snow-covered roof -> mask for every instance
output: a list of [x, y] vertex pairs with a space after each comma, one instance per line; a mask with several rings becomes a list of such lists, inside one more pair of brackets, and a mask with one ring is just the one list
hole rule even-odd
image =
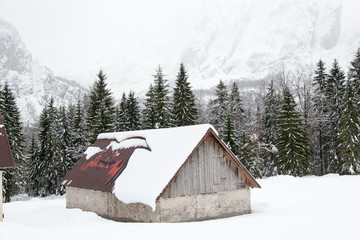
[[132, 155], [125, 169], [115, 182], [114, 193], [118, 199], [126, 203], [142, 202], [155, 208], [155, 201], [158, 196], [166, 186], [210, 128], [216, 132], [214, 128], [208, 124], [190, 126], [173, 128], [147, 130], [113, 133], [106, 133], [98, 135], [98, 139], [115, 139], [119, 142], [134, 137], [141, 137], [145, 138], [148, 145], [151, 149], [151, 151], [141, 149], [137, 149]]
[[[76, 187], [85, 188], [102, 191], [113, 192], [118, 199], [126, 203], [133, 203], [140, 202], [148, 205], [155, 209], [156, 201], [158, 197], [170, 182], [185, 162], [188, 159], [207, 133], [212, 133], [225, 148], [229, 151], [223, 142], [218, 138], [216, 130], [209, 124], [182, 127], [110, 133], [104, 133], [99, 135], [95, 144], [86, 150], [83, 157], [78, 162], [61, 181], [62, 185]], [[257, 183], [238, 160], [233, 156], [238, 166], [252, 182], [253, 186], [258, 187]]]

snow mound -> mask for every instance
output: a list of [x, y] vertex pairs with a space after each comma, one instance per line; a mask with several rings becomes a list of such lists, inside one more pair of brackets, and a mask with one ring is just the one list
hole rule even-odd
[[149, 149], [149, 147], [145, 139], [136, 137], [130, 139], [126, 139], [120, 142], [112, 141], [107, 147], [107, 149], [111, 147], [112, 150], [115, 151], [120, 149], [133, 148], [142, 148]]
[[104, 219], [91, 212], [85, 212], [79, 209], [67, 209], [65, 197], [35, 198], [31, 199], [22, 197], [16, 201], [4, 204], [5, 219], [0, 224], [0, 239], [13, 240], [23, 239], [30, 240], [43, 240], [85, 239], [89, 240], [112, 239], [116, 236], [132, 239], [152, 239], [163, 240], [171, 238], [175, 240], [192, 239], [196, 236], [201, 236], [201, 239], [214, 240], [239, 239], [239, 231], [243, 239], [262, 240], [285, 240], [354, 239], [360, 239], [359, 221], [360, 205], [360, 175], [351, 176], [327, 175], [322, 177], [298, 177], [280, 176], [258, 180], [262, 188], [252, 190], [252, 213], [231, 218], [189, 223], [122, 223]]
[[98, 147], [91, 146], [89, 147], [88, 147], [86, 151], [83, 153], [86, 155], [86, 159], [88, 160], [93, 156], [102, 151], [102, 149]]

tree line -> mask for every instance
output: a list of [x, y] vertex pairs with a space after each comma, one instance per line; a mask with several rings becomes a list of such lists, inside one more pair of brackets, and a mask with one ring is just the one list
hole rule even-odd
[[255, 106], [244, 106], [238, 82], [231, 82], [228, 87], [221, 79], [215, 89], [214, 98], [205, 104], [195, 97], [184, 64], [180, 64], [174, 87], [171, 89], [161, 67], [157, 68], [147, 92], [142, 107], [133, 91], [123, 93], [119, 103], [115, 105], [115, 100], [106, 82], [106, 74], [100, 69], [96, 80], [90, 91], [75, 103], [68, 106], [55, 107], [53, 98], [44, 106], [34, 133], [30, 137], [29, 146], [25, 146], [25, 138], [21, 125], [19, 112], [13, 95], [7, 83], [0, 88], [0, 109], [2, 113], [17, 167], [5, 170], [3, 175], [5, 200], [9, 201], [14, 194], [26, 193], [32, 196], [45, 196], [65, 193], [64, 188], [58, 185], [59, 181], [79, 159], [88, 146], [94, 143], [99, 133], [117, 131], [124, 131], [192, 125], [199, 123], [210, 123], [215, 127], [221, 138], [229, 147], [243, 164], [254, 176], [259, 178], [282, 174], [301, 176], [312, 174], [321, 175], [329, 173], [350, 174], [360, 174], [359, 112], [360, 98], [360, 47], [346, 76], [335, 59], [329, 71], [326, 70], [325, 63], [320, 60], [314, 73], [310, 79], [299, 81], [295, 85], [284, 72], [275, 75], [270, 80], [253, 114], [248, 110]]

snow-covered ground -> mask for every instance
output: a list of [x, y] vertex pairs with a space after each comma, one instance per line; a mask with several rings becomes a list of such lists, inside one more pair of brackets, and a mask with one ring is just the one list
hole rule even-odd
[[286, 176], [281, 176], [258, 180], [262, 188], [252, 190], [252, 214], [217, 220], [189, 223], [123, 223], [115, 222], [98, 217], [96, 214], [75, 209], [65, 209], [65, 197], [58, 198], [32, 199], [24, 201], [18, 201], [4, 204], [5, 220], [0, 225], [0, 240], [23, 239], [105, 239], [234, 239], [284, 239], [288, 240], [297, 239], [360, 239], [360, 176], [348, 176], [328, 175], [321, 177], [309, 177], [297, 178]]

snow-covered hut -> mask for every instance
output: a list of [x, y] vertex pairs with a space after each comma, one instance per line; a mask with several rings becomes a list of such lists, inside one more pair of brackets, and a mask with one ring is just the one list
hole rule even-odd
[[7, 168], [11, 168], [16, 166], [15, 165], [11, 149], [9, 143], [4, 124], [2, 116], [0, 112], [0, 223], [3, 219], [3, 215], [2, 200], [3, 199], [2, 192], [3, 191], [2, 186], [2, 171]]
[[66, 207], [71, 208], [78, 208], [88, 211], [92, 211], [103, 217], [120, 221], [159, 222], [172, 222], [195, 221], [234, 216], [251, 212], [250, 195], [250, 188], [259, 188], [260, 186], [224, 143], [220, 139], [212, 126], [207, 124], [183, 127], [100, 134], [94, 145], [88, 148], [81, 159], [67, 174], [62, 180], [60, 184], [66, 187]]

